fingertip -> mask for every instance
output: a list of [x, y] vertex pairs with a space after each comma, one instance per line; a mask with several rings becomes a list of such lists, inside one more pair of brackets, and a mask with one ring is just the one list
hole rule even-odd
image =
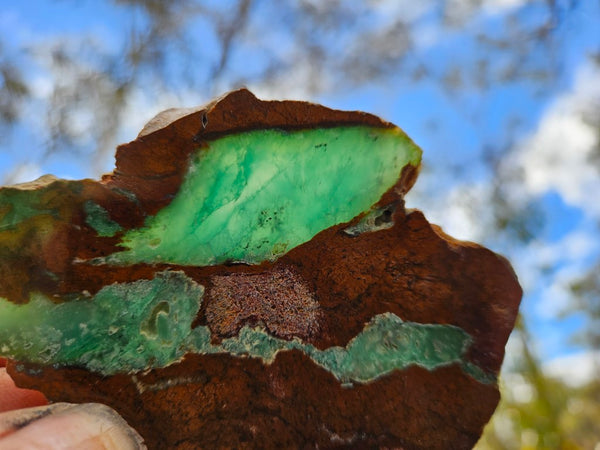
[[143, 439], [126, 421], [113, 410], [105, 405], [93, 403], [76, 405], [64, 403], [59, 403], [43, 407], [33, 408], [0, 414], [0, 448], [7, 450], [29, 448], [50, 450], [57, 449], [70, 449], [141, 450], [146, 449]]
[[33, 390], [19, 388], [16, 386], [4, 367], [0, 367], [0, 413], [11, 410], [45, 405], [49, 404], [46, 398], [41, 392]]

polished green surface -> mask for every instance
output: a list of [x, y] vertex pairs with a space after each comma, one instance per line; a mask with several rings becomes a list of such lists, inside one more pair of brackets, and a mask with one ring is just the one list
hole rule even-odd
[[32, 193], [10, 189], [0, 190], [0, 232], [13, 229], [22, 222], [38, 215], [51, 214], [55, 211], [51, 208], [40, 204], [39, 199], [40, 195], [34, 192]]
[[260, 263], [265, 260], [272, 260], [310, 239], [319, 232], [339, 223], [343, 223], [370, 209], [398, 180], [402, 170], [408, 164], [418, 167], [422, 151], [398, 128], [378, 128], [354, 126], [296, 131], [260, 130], [227, 136], [211, 142], [195, 154], [180, 190], [169, 205], [147, 220], [144, 227], [126, 232], [121, 243], [126, 251], [114, 253], [100, 262], [120, 265], [138, 263], [169, 263], [204, 266], [228, 262]]
[[0, 298], [0, 355], [25, 362], [79, 366], [104, 374], [142, 370], [146, 368], [166, 366], [181, 358], [186, 351], [184, 343], [190, 333], [192, 322], [199, 308], [204, 289], [180, 272], [161, 272], [153, 279], [106, 286], [94, 296], [56, 304], [43, 296], [34, 294], [29, 303], [20, 306]]
[[86, 214], [86, 223], [96, 231], [99, 236], [104, 237], [112, 237], [118, 232], [122, 230], [122, 227], [116, 222], [111, 219], [108, 211], [93, 201], [88, 200], [84, 204], [84, 210]]
[[[396, 370], [401, 370], [412, 365], [418, 365], [429, 370], [455, 363], [465, 365], [462, 359], [472, 341], [469, 335], [456, 326], [421, 324], [405, 322], [391, 312], [375, 316], [355, 338], [350, 341], [346, 347], [333, 347], [323, 350], [297, 340], [285, 341], [267, 334], [264, 329], [244, 327], [235, 338], [225, 339], [219, 347], [209, 346], [198, 347], [197, 352], [202, 353], [226, 352], [238, 356], [245, 355], [262, 358], [267, 363], [272, 362], [279, 351], [297, 349], [308, 355], [316, 363], [331, 373], [343, 383], [368, 382]], [[482, 374], [468, 373], [481, 382], [485, 381]]]
[[69, 211], [69, 205], [62, 204], [63, 200], [72, 196], [77, 193], [78, 189], [77, 182], [63, 181], [52, 181], [48, 183], [41, 183], [39, 187], [35, 189], [27, 189], [15, 187], [5, 187], [0, 190], [0, 232], [13, 230], [24, 222], [30, 221], [32, 223], [41, 218], [59, 218]]
[[366, 382], [397, 369], [402, 369], [414, 364], [430, 370], [453, 363], [460, 363], [463, 355], [471, 343], [471, 336], [456, 326], [423, 324], [404, 322], [393, 313], [386, 313], [374, 317], [360, 334], [355, 337], [345, 348], [333, 347], [322, 352], [312, 349], [308, 352], [316, 362], [326, 368], [343, 381], [355, 381]]
[[368, 382], [392, 371], [416, 365], [432, 370], [450, 364], [459, 364], [467, 374], [484, 383], [492, 383], [496, 379], [464, 359], [472, 340], [466, 332], [455, 326], [404, 322], [394, 314], [386, 313], [374, 317], [346, 347], [332, 347], [322, 351], [298, 339], [284, 340], [272, 336], [262, 327], [243, 327], [237, 336], [225, 339], [218, 345], [211, 344], [211, 333], [207, 326], [190, 327], [201, 305], [204, 288], [180, 272], [157, 272], [155, 279], [109, 285], [94, 296], [56, 304], [40, 295], [33, 295], [29, 304], [17, 305], [0, 298], [0, 354], [23, 362], [83, 367], [102, 374], [133, 373], [166, 366], [178, 361], [187, 353], [210, 354], [227, 354], [238, 357], [261, 358], [266, 365], [272, 363], [278, 352], [295, 349], [304, 353], [343, 383]]

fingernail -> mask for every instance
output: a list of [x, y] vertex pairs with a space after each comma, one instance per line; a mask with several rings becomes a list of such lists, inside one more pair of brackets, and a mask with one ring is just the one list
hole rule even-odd
[[79, 404], [58, 403], [47, 406], [30, 408], [0, 414], [0, 447], [4, 450], [13, 450], [28, 448], [49, 450], [90, 448], [88, 449], [121, 450], [139, 450], [147, 448], [142, 438], [117, 412], [105, 405], [94, 403]]

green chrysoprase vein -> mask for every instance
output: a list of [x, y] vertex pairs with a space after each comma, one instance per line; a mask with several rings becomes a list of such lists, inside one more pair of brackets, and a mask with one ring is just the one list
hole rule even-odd
[[197, 313], [204, 288], [179, 272], [160, 272], [151, 280], [143, 280], [126, 283], [117, 283], [103, 287], [92, 299], [81, 296], [77, 299], [57, 304], [41, 294], [33, 294], [28, 304], [18, 305], [0, 298], [0, 354], [20, 361], [32, 363], [82, 366], [94, 371], [107, 374], [153, 367], [163, 367], [181, 358], [185, 352], [183, 343], [190, 333], [192, 321]]
[[336, 224], [346, 222], [369, 209], [395, 184], [406, 165], [419, 166], [421, 151], [399, 128], [380, 128], [353, 126], [294, 131], [260, 130], [227, 136], [210, 142], [194, 154], [181, 188], [171, 203], [146, 221], [145, 226], [125, 233], [121, 245], [127, 250], [113, 254], [102, 261], [112, 264], [163, 263], [204, 266], [230, 262], [260, 263], [265, 260], [272, 260], [310, 239], [319, 232]]
[[110, 218], [109, 212], [105, 209], [92, 201], [89, 200], [84, 203], [84, 210], [86, 214], [86, 223], [93, 228], [97, 232], [99, 236], [106, 237], [112, 237], [118, 232], [122, 230], [121, 226]]
[[56, 304], [40, 294], [33, 295], [29, 303], [18, 305], [0, 298], [0, 354], [24, 362], [83, 367], [101, 374], [134, 373], [167, 366], [181, 360], [186, 353], [209, 354], [226, 354], [238, 357], [261, 358], [266, 365], [272, 363], [279, 351], [299, 350], [344, 383], [368, 382], [393, 371], [416, 365], [432, 370], [451, 364], [459, 364], [466, 373], [482, 383], [494, 382], [496, 378], [466, 360], [465, 355], [473, 339], [463, 330], [455, 326], [405, 322], [391, 312], [377, 315], [344, 347], [332, 347], [322, 350], [298, 339], [286, 340], [272, 336], [262, 327], [243, 327], [237, 336], [225, 339], [219, 345], [211, 344], [211, 332], [207, 326], [191, 327], [201, 305], [204, 288], [181, 272], [167, 271], [157, 273], [154, 279], [114, 284], [103, 288], [94, 296]]

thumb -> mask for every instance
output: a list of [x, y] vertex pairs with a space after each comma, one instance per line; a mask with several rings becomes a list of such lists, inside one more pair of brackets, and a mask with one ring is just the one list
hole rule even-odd
[[50, 405], [0, 413], [0, 447], [4, 450], [38, 449], [42, 450], [75, 449], [135, 450], [146, 449], [143, 439], [127, 422], [112, 409], [105, 405], [95, 403], [79, 404], [58, 403]]

